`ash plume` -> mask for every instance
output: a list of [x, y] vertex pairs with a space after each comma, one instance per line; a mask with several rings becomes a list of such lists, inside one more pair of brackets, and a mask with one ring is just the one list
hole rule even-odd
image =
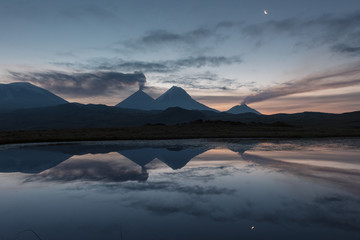
[[82, 96], [87, 97], [111, 94], [115, 91], [123, 89], [129, 86], [133, 86], [138, 84], [140, 89], [142, 89], [146, 82], [146, 77], [142, 72], [124, 73], [113, 71], [84, 72], [78, 73], [68, 73], [53, 71], [49, 71], [47, 72], [32, 72], [28, 73], [14, 72], [10, 72], [10, 75], [13, 80], [33, 83], [51, 91], [69, 96]]
[[314, 74], [299, 80], [291, 81], [269, 88], [252, 95], [246, 96], [242, 103], [242, 104], [246, 104], [250, 103], [259, 102], [266, 100], [288, 95], [300, 93], [310, 92], [319, 90], [334, 89], [353, 86], [360, 85], [360, 62], [358, 62], [350, 66], [343, 67], [332, 70], [325, 72]]

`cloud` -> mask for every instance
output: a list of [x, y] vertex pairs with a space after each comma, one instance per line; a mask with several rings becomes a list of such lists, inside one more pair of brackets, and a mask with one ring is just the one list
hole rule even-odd
[[202, 39], [214, 36], [216, 34], [210, 29], [203, 28], [199, 28], [192, 31], [184, 33], [175, 33], [164, 30], [154, 30], [149, 32], [143, 36], [137, 41], [136, 40], [136, 44], [155, 45], [171, 43], [178, 43], [195, 44], [198, 40], [202, 40]]
[[358, 56], [358, 55], [360, 52], [360, 43], [359, 45], [355, 47], [350, 45], [344, 44], [337, 44], [333, 46], [332, 49], [333, 50], [337, 52], [344, 53], [346, 53], [353, 56]]
[[[124, 42], [120, 42], [124, 47], [133, 50], [139, 49], [144, 50], [155, 47], [176, 46], [180, 44], [189, 46], [191, 51], [202, 50], [204, 53], [204, 48], [208, 49], [213, 49], [217, 43], [231, 37], [237, 32], [242, 35], [246, 35], [255, 39], [258, 38], [265, 40], [264, 35], [275, 34], [285, 34], [291, 37], [296, 37], [296, 41], [295, 45], [299, 46], [299, 40], [304, 45], [310, 48], [326, 44], [329, 49], [335, 52], [350, 54], [354, 56], [353, 51], [359, 52], [360, 44], [360, 11], [344, 15], [326, 14], [321, 16], [309, 19], [293, 18], [288, 18], [280, 20], [271, 20], [255, 24], [247, 24], [243, 22], [231, 21], [224, 21], [211, 26], [200, 27], [187, 32], [174, 32], [167, 30], [153, 30], [146, 33], [137, 39], [132, 39]], [[259, 45], [260, 41], [254, 41], [255, 45]]]
[[114, 11], [107, 9], [97, 5], [88, 4], [84, 4], [82, 5], [78, 5], [71, 8], [67, 8], [59, 11], [59, 14], [67, 19], [73, 19], [77, 21], [78, 21], [83, 18], [92, 18], [94, 17], [100, 20], [113, 20], [118, 18], [118, 16]]
[[[179, 74], [175, 73], [164, 76], [159, 76], [158, 78], [161, 83], [166, 83], [178, 85], [182, 86], [186, 88], [199, 89], [216, 89], [228, 91], [228, 90], [237, 89], [241, 87], [248, 86], [252, 85], [254, 83], [240, 83], [236, 79], [224, 78], [210, 71], [206, 71], [202, 73], [193, 73], [189, 74], [185, 73]], [[239, 99], [239, 97], [236, 98]]]
[[172, 60], [154, 61], [150, 62], [142, 61], [125, 61], [121, 59], [104, 59], [99, 61], [96, 66], [96, 60], [94, 66], [89, 67], [101, 70], [105, 69], [108, 70], [119, 70], [132, 71], [134, 70], [146, 72], [165, 73], [175, 72], [185, 68], [201, 68], [206, 66], [213, 67], [218, 67], [222, 65], [230, 65], [236, 63], [241, 63], [242, 61], [240, 57], [236, 56], [227, 57], [223, 56], [199, 56], [195, 57], [191, 57]]
[[53, 71], [47, 72], [32, 72], [28, 73], [10, 72], [12, 79], [19, 81], [30, 82], [45, 88], [51, 91], [70, 96], [93, 96], [106, 95], [129, 86], [138, 84], [140, 88], [143, 88], [146, 81], [146, 77], [142, 72], [126, 73], [111, 71], [107, 72], [103, 71], [94, 72], [68, 73]]
[[253, 95], [248, 96], [242, 101], [245, 103], [251, 103], [258, 102], [270, 99], [289, 95], [298, 93], [302, 93], [320, 90], [331, 89], [360, 85], [360, 61], [355, 64], [350, 65], [352, 66], [347, 66], [332, 70], [316, 74], [311, 75], [300, 80], [286, 82], [280, 85], [268, 88]]
[[101, 71], [99, 70], [118, 71], [139, 71], [147, 73], [167, 73], [176, 72], [182, 69], [189, 68], [216, 67], [224, 65], [229, 65], [242, 62], [242, 59], [238, 56], [198, 56], [196, 57], [191, 57], [183, 58], [172, 60], [148, 61], [128, 61], [118, 58], [98, 58], [90, 60], [86, 64], [78, 63], [54, 63], [54, 64], [62, 66], [74, 68], [78, 68], [90, 70], [94, 70]]
[[[142, 50], [155, 47], [161, 47], [175, 45], [183, 45], [191, 47], [192, 50], [196, 49], [200, 49], [202, 50], [210, 48], [217, 42], [227, 37], [225, 35], [220, 33], [220, 29], [225, 29], [237, 26], [240, 24], [236, 22], [221, 22], [213, 26], [203, 27], [196, 28], [190, 31], [184, 32], [173, 32], [168, 30], [160, 29], [152, 30], [147, 32], [142, 36], [137, 39], [133, 39], [123, 42], [118, 42], [126, 48], [133, 50], [141, 49]], [[210, 46], [207, 47], [205, 46], [205, 42]]]
[[306, 20], [294, 18], [289, 18], [281, 20], [272, 20], [262, 23], [251, 25], [245, 25], [241, 31], [253, 37], [261, 37], [265, 34], [286, 34], [292, 37], [300, 38], [303, 46], [304, 45], [311, 48], [323, 45], [327, 45], [331, 51], [349, 54], [355, 56], [354, 52], [359, 52], [360, 46], [360, 11], [341, 16], [330, 14], [326, 14], [316, 18]]

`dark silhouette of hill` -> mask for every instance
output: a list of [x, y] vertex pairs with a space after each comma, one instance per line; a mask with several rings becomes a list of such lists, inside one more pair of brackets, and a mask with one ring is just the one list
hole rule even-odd
[[211, 108], [194, 100], [185, 90], [179, 87], [173, 86], [163, 94], [156, 99], [149, 107], [149, 110], [164, 110], [168, 108], [175, 107], [177, 107], [189, 110], [206, 110], [213, 111], [217, 112], [217, 110]]
[[173, 86], [155, 100], [141, 90], [139, 90], [115, 106], [122, 108], [125, 108], [151, 111], [152, 110], [165, 110], [169, 108], [176, 107], [189, 110], [201, 110], [201, 111], [205, 110], [218, 112], [218, 111], [198, 102], [191, 97], [185, 90], [179, 87]]
[[[5, 149], [0, 151], [0, 172], [16, 172], [41, 174], [34, 177], [41, 179], [52, 181], [94, 180], [109, 181], [114, 181], [118, 182], [131, 180], [146, 181], [148, 177], [145, 166], [156, 158], [158, 159], [174, 170], [182, 168], [193, 158], [209, 149], [209, 147], [169, 146], [166, 145], [160, 146], [145, 147], [140, 145], [123, 145], [111, 144], [61, 144], [33, 146], [25, 146], [18, 148], [13, 148]], [[105, 153], [118, 152], [142, 168], [137, 168], [130, 164], [124, 164], [120, 161], [107, 161], [94, 159], [90, 160], [83, 158], [80, 161], [76, 159], [68, 160], [74, 156], [93, 154], [107, 154]]]
[[150, 114], [148, 112], [136, 110], [124, 109], [102, 105], [86, 105], [75, 103], [70, 103], [52, 107], [20, 110], [11, 112], [4, 114], [0, 114], [0, 129], [20, 130], [39, 129], [79, 128], [110, 127], [123, 126], [127, 126], [147, 123], [144, 117]]
[[356, 112], [337, 114], [309, 112], [290, 114], [259, 115], [252, 113], [238, 114], [218, 113], [211, 111], [188, 110], [180, 108], [169, 108], [163, 111], [146, 111], [105, 106], [106, 105], [86, 105], [75, 103], [56, 106], [40, 108], [19, 110], [0, 114], [0, 130], [21, 130], [44, 129], [59, 129], [70, 128], [74, 129], [81, 128], [113, 128], [127, 126], [139, 126], [149, 124], [175, 124], [191, 122], [197, 120], [207, 121], [208, 120], [215, 121], [219, 120], [233, 122], [271, 124], [279, 122], [297, 127], [306, 127], [326, 129], [326, 128], [345, 129], [360, 129], [360, 111]]
[[34, 108], [39, 107], [54, 106], [67, 103], [67, 101], [54, 94], [49, 91], [44, 89], [25, 82], [15, 82], [17, 83], [4, 84], [0, 84], [0, 112], [5, 112], [20, 109]]
[[238, 114], [247, 113], [253, 113], [261, 115], [261, 113], [254, 109], [248, 106], [244, 103], [240, 105], [237, 105], [233, 107], [226, 111], [226, 113]]
[[132, 109], [147, 110], [151, 110], [149, 109], [150, 105], [154, 102], [154, 99], [150, 96], [141, 90], [141, 89], [136, 92], [121, 102], [116, 105], [116, 107]]

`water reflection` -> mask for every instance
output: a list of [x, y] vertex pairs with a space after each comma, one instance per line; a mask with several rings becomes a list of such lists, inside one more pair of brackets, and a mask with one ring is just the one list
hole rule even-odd
[[126, 157], [130, 160], [134, 162], [143, 167], [150, 162], [156, 158], [158, 159], [174, 170], [183, 168], [189, 161], [198, 155], [207, 151], [207, 148], [193, 148], [189, 147], [189, 148], [178, 146], [162, 148], [151, 148], [131, 149], [119, 151], [120, 154]]
[[7, 149], [0, 151], [0, 172], [11, 172], [34, 173], [39, 173], [47, 169], [52, 168], [64, 161], [70, 158], [72, 155], [59, 152], [55, 152], [47, 151], [40, 148], [36, 147], [34, 148], [15, 148]]
[[328, 239], [359, 239], [360, 229], [360, 162], [358, 158], [360, 151], [360, 140], [284, 141], [242, 141], [234, 139], [225, 141], [185, 140], [177, 141], [109, 142], [3, 147], [0, 151], [0, 189], [2, 193], [0, 200], [1, 227], [0, 239], [13, 239], [16, 233], [25, 229], [34, 229], [44, 239], [270, 239], [317, 239], [321, 237]]

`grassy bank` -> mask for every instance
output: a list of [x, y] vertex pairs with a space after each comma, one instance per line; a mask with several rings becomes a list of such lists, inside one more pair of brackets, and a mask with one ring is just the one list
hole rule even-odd
[[151, 125], [132, 127], [108, 128], [84, 129], [64, 129], [42, 130], [14, 131], [0, 131], [0, 144], [40, 142], [86, 141], [105, 140], [124, 140], [169, 139], [211, 138], [299, 138], [334, 137], [360, 137], [360, 129], [335, 129], [313, 128], [305, 128], [295, 127], [280, 123], [270, 124], [261, 124], [257, 123], [247, 124], [230, 122], [216, 121], [211, 122], [194, 122], [185, 124], [169, 125]]

